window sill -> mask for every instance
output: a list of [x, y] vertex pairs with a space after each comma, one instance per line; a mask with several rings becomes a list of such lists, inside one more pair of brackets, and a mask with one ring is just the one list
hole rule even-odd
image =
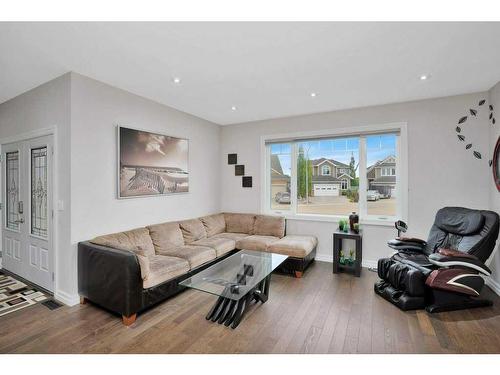
[[[268, 215], [277, 216], [284, 216], [287, 220], [302, 221], [327, 222], [334, 223], [338, 223], [340, 219], [346, 219], [347, 216], [336, 216], [299, 214], [292, 214], [284, 212], [265, 212], [264, 214]], [[395, 218], [379, 219], [375, 219], [372, 218], [368, 219], [360, 219], [360, 225], [377, 226], [394, 227]]]

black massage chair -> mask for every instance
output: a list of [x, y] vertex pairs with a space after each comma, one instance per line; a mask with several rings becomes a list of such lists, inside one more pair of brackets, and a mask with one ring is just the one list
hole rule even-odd
[[381, 280], [375, 283], [374, 291], [403, 310], [420, 309], [424, 308], [430, 313], [493, 305], [491, 301], [478, 298], [485, 281], [481, 275], [488, 276], [492, 273], [484, 263], [494, 250], [499, 231], [499, 215], [493, 211], [476, 210], [458, 207], [445, 207], [438, 211], [427, 241], [408, 237], [401, 237], [400, 233], [406, 231], [406, 226], [402, 221], [395, 222], [399, 237], [388, 242], [389, 247], [397, 251], [392, 257], [378, 260], [378, 274]]

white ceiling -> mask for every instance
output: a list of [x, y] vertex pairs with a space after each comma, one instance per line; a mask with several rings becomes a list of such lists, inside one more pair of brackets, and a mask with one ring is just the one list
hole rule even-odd
[[[219, 124], [229, 124], [271, 118], [435, 97], [487, 90], [500, 80], [500, 23], [0, 23], [0, 103], [5, 101], [64, 73], [74, 71]], [[418, 79], [421, 74], [430, 74], [431, 78], [425, 82]], [[174, 75], [182, 79], [180, 86], [172, 83]], [[311, 92], [317, 92], [315, 99], [310, 96]]]

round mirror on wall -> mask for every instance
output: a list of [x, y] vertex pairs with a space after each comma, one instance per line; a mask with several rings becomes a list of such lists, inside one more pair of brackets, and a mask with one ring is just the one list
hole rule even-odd
[[493, 166], [492, 164], [493, 177], [498, 191], [500, 192], [500, 135], [499, 137], [496, 144], [493, 157]]

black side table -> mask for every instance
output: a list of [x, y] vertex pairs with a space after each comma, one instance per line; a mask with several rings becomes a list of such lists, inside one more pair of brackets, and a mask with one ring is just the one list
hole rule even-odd
[[[351, 231], [346, 233], [339, 230], [333, 233], [333, 273], [338, 273], [344, 271], [353, 273], [355, 276], [360, 277], [361, 270], [362, 256], [362, 233], [361, 229], [358, 234]], [[348, 256], [346, 249], [342, 249], [342, 239], [350, 239], [355, 240], [355, 259], [353, 264], [341, 264], [340, 259], [340, 251], [343, 250], [344, 256]]]

